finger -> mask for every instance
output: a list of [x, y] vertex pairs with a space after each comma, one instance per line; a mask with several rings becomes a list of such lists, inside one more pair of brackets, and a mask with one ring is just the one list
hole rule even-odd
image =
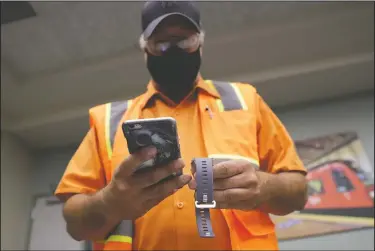
[[239, 188], [233, 188], [235, 189], [219, 190], [214, 190], [214, 200], [218, 203], [225, 203], [229, 204], [236, 203], [240, 201], [243, 201], [248, 200], [252, 197], [252, 193], [249, 189]]
[[215, 179], [213, 184], [215, 190], [223, 190], [235, 188], [251, 188], [256, 186], [257, 184], [257, 178], [255, 174], [249, 172], [245, 172], [228, 178], [219, 179]]
[[184, 168], [184, 163], [182, 159], [178, 159], [169, 163], [166, 165], [162, 166], [152, 167], [148, 170], [144, 172], [134, 174], [130, 181], [132, 185], [137, 186], [141, 188], [145, 188], [153, 185], [157, 183], [163, 179], [168, 177], [169, 176], [174, 175], [178, 172], [182, 172], [183, 166]]
[[196, 171], [196, 166], [192, 163], [194, 162], [191, 162], [191, 166], [190, 171], [192, 175], [195, 175]]
[[190, 175], [182, 175], [172, 179], [156, 184], [147, 188], [143, 190], [143, 192], [147, 198], [155, 198], [156, 201], [161, 201], [170, 195], [176, 190], [180, 189], [184, 186], [189, 183], [192, 178]]
[[124, 178], [130, 176], [133, 172], [135, 168], [139, 166], [143, 163], [154, 159], [157, 153], [157, 149], [155, 147], [151, 146], [151, 147], [142, 148], [141, 150], [137, 152], [130, 155], [121, 162], [116, 171], [115, 175], [117, 175], [120, 177]]
[[191, 190], [195, 190], [197, 188], [197, 184], [195, 179], [194, 178], [192, 179], [191, 180], [188, 184], [188, 185]]
[[216, 208], [225, 209], [233, 209], [247, 211], [255, 209], [257, 206], [255, 202], [251, 204], [251, 202], [247, 201], [239, 201], [241, 202], [231, 203], [232, 204], [226, 203], [218, 203], [216, 204]]
[[239, 163], [239, 161], [235, 160], [228, 160], [230, 161], [226, 161], [219, 163], [213, 167], [213, 179], [228, 178], [238, 174], [243, 173], [245, 169], [245, 165]]

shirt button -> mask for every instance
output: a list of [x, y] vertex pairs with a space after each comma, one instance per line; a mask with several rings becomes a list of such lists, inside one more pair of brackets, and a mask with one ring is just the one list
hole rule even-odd
[[178, 202], [177, 204], [177, 208], [182, 209], [184, 207], [184, 203], [182, 202]]

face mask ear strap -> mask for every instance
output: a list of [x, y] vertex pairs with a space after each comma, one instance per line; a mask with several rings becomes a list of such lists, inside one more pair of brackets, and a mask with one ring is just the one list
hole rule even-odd
[[145, 51], [146, 47], [146, 43], [147, 43], [144, 38], [144, 36], [142, 33], [141, 35], [138, 42], [139, 46], [141, 50]]
[[205, 36], [205, 32], [202, 30], [199, 34], [199, 42], [201, 47], [203, 47]]

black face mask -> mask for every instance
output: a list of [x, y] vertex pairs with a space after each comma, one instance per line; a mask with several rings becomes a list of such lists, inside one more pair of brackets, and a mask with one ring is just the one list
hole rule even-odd
[[147, 67], [153, 79], [158, 85], [160, 91], [173, 100], [181, 100], [192, 90], [195, 84], [195, 81], [201, 65], [201, 58], [199, 49], [192, 53], [189, 53], [177, 47], [172, 47], [161, 56], [155, 56], [148, 53], [147, 63]]

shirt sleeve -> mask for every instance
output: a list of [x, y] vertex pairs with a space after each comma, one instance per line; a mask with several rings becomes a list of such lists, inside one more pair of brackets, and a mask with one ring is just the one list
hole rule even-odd
[[276, 115], [261, 97], [257, 93], [256, 97], [258, 101], [257, 137], [258, 143], [258, 152], [260, 160], [260, 168], [270, 173], [277, 173], [291, 171], [299, 171], [306, 174], [306, 170], [303, 163], [299, 157], [295, 147], [294, 142], [285, 127]]
[[97, 136], [95, 126], [92, 124], [89, 130], [75, 153], [68, 164], [55, 192], [56, 196], [61, 198], [62, 196], [68, 194], [89, 193], [93, 193], [104, 187], [106, 183], [105, 173], [99, 152]]

